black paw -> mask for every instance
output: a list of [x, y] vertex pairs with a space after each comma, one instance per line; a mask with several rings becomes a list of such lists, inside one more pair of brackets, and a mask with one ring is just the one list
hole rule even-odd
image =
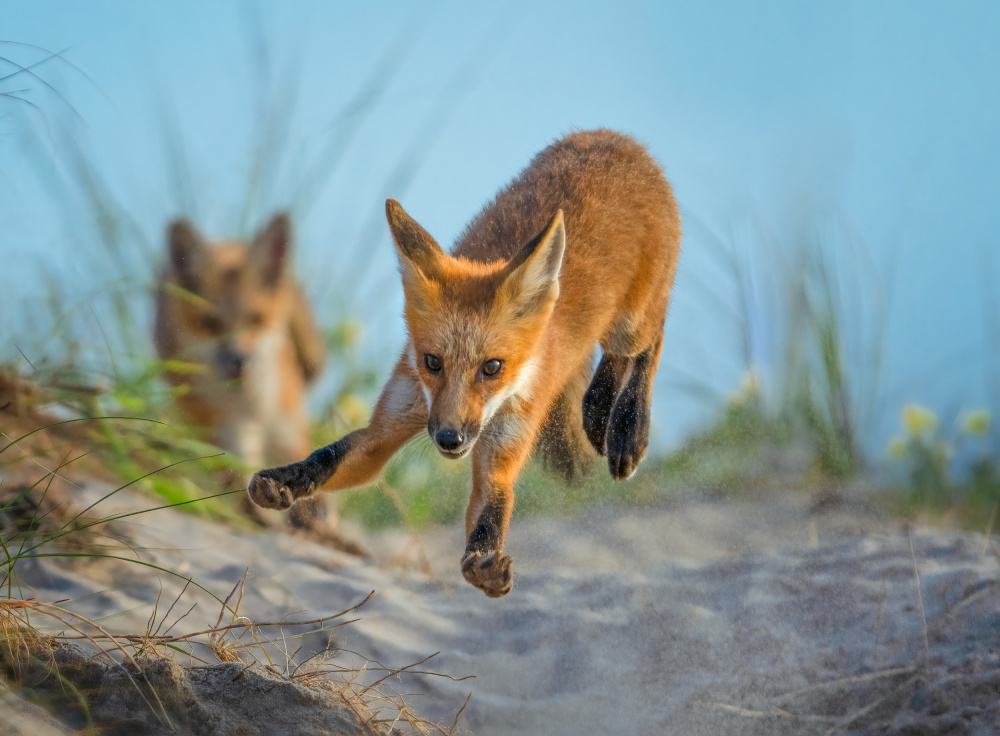
[[512, 564], [511, 558], [496, 551], [483, 553], [479, 551], [468, 551], [462, 558], [462, 573], [467, 581], [484, 592], [488, 597], [497, 598], [506, 596], [511, 590], [513, 581]]
[[248, 484], [248, 495], [255, 504], [264, 508], [279, 509], [289, 509], [293, 502], [299, 498], [312, 494], [315, 490], [316, 486], [311, 469], [304, 461], [290, 465], [259, 471], [252, 476]]
[[612, 478], [616, 480], [628, 479], [633, 475], [646, 452], [648, 441], [649, 411], [644, 402], [627, 389], [615, 404], [607, 429], [606, 444], [609, 469]]

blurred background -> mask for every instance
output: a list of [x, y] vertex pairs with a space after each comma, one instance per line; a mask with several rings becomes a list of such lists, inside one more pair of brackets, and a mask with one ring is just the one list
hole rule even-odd
[[[83, 385], [91, 391], [75, 410], [156, 415], [170, 393], [159, 381], [151, 337], [153, 284], [164, 257], [166, 222], [183, 214], [211, 237], [248, 237], [276, 210], [288, 209], [296, 230], [296, 269], [327, 337], [330, 365], [310, 399], [317, 441], [330, 441], [364, 418], [403, 341], [402, 294], [383, 210], [385, 197], [395, 197], [443, 244], [449, 244], [486, 201], [548, 143], [575, 128], [610, 127], [647, 143], [675, 188], [685, 222], [684, 247], [654, 399], [653, 458], [630, 491], [605, 490], [601, 480], [580, 497], [650, 499], [672, 483], [734, 490], [777, 474], [836, 488], [861, 481], [904, 489], [905, 499], [946, 509], [969, 506], [969, 524], [994, 518], [997, 493], [995, 410], [1000, 408], [1000, 313], [997, 302], [1000, 171], [1000, 89], [994, 80], [1000, 64], [1000, 6], [989, 2], [540, 3], [468, 4], [261, 2], [21, 3], [4, 8], [0, 74], [0, 363], [64, 390]], [[419, 451], [390, 470], [382, 501], [355, 502], [366, 519], [450, 520], [460, 513], [465, 480]], [[535, 507], [529, 490], [519, 502], [526, 512]]]

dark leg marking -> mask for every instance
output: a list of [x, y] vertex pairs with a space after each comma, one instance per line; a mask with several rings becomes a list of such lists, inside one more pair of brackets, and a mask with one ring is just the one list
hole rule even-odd
[[647, 448], [650, 416], [649, 403], [649, 393], [651, 386], [651, 349], [636, 356], [632, 374], [614, 404], [607, 427], [606, 443], [610, 474], [616, 480], [626, 479], [634, 473]]
[[498, 550], [504, 515], [504, 509], [498, 499], [490, 499], [480, 513], [477, 524], [469, 537], [466, 552], [487, 552]]
[[305, 460], [288, 465], [259, 471], [253, 475], [248, 484], [248, 494], [253, 502], [265, 508], [288, 509], [297, 499], [310, 495], [320, 486], [332, 477], [341, 461], [350, 450], [351, 441], [349, 435], [332, 444], [314, 451]]
[[601, 456], [605, 455], [605, 441], [609, 420], [617, 397], [621, 389], [624, 376], [627, 371], [630, 359], [626, 357], [604, 354], [583, 399], [583, 426], [590, 443]]

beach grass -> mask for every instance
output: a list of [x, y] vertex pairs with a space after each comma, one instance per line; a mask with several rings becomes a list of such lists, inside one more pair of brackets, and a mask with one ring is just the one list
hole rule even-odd
[[[37, 408], [22, 382], [16, 408], [10, 387], [0, 389], [0, 534], [0, 675], [83, 728], [80, 733], [97, 733], [110, 725], [106, 715], [94, 715], [95, 704], [118, 698], [133, 705], [127, 717], [172, 731], [177, 720], [193, 717], [176, 696], [190, 666], [210, 667], [227, 663], [289, 683], [309, 688], [354, 714], [364, 733], [385, 734], [385, 721], [408, 725], [410, 734], [453, 733], [458, 726], [433, 723], [419, 717], [404, 696], [384, 682], [404, 672], [438, 675], [422, 661], [393, 669], [371, 661], [359, 666], [340, 665], [335, 648], [301, 654], [303, 638], [319, 631], [330, 644], [329, 630], [352, 623], [374, 592], [339, 612], [319, 616], [291, 615], [275, 621], [256, 620], [243, 609], [246, 574], [224, 595], [163, 564], [157, 564], [131, 542], [123, 524], [163, 510], [193, 510], [219, 523], [239, 521], [233, 513], [220, 515], [212, 504], [243, 489], [152, 504], [144, 508], [106, 513], [107, 503], [123, 492], [141, 488], [143, 482], [172, 468], [145, 465], [151, 459], [181, 451], [182, 445], [145, 454], [129, 454], [130, 443], [141, 434], [116, 432], [116, 442], [107, 441], [108, 430], [121, 423], [157, 424], [154, 420], [117, 416], [82, 416], [54, 421]], [[48, 601], [35, 598], [19, 571], [42, 561], [71, 567], [82, 562], [140, 567], [156, 577], [175, 579], [176, 599], [153, 603], [144, 631], [117, 631], [104, 621], [78, 614], [73, 600]], [[83, 494], [79, 483], [93, 483], [94, 458], [128, 458], [128, 464], [146, 472], [118, 484], [106, 484], [98, 497]], [[195, 605], [190, 604], [191, 591], [219, 608], [214, 625], [195, 627], [185, 620]], [[192, 453], [171, 466], [208, 462], [209, 458]], [[151, 498], [167, 496], [163, 487], [149, 487]], [[295, 695], [277, 694], [273, 707], [292, 706], [281, 699]], [[122, 693], [108, 693], [108, 681], [117, 681]], [[202, 449], [201, 445], [186, 445], [187, 452]], [[120, 463], [110, 475], [126, 472]], [[53, 461], [53, 449], [62, 460]]]
[[[568, 513], [595, 503], [656, 504], [682, 488], [732, 493], [757, 486], [780, 485], [808, 490], [848, 488], [860, 479], [904, 501], [904, 509], [971, 507], [957, 516], [976, 519], [996, 501], [996, 431], [980, 441], [973, 455], [945, 452], [950, 440], [906, 444], [906, 457], [887, 458], [872, 450], [876, 425], [901, 408], [890, 403], [883, 378], [886, 324], [891, 291], [880, 279], [871, 252], [844, 217], [804, 207], [784, 231], [770, 232], [756, 222], [721, 224], [685, 212], [687, 235], [714, 258], [720, 280], [680, 273], [727, 325], [743, 359], [743, 379], [729, 392], [710, 397], [715, 415], [678, 446], [651, 454], [632, 483], [612, 484], [596, 458], [591, 472], [568, 488], [530, 464], [518, 485], [517, 515]], [[153, 289], [162, 256], [163, 220], [127, 208], [81, 134], [73, 106], [53, 89], [55, 103], [38, 112], [13, 99], [10, 103], [26, 110], [28, 127], [42, 113], [47, 123], [23, 134], [27, 153], [37, 159], [38, 184], [48, 195], [61, 231], [76, 244], [70, 264], [38, 263], [43, 295], [8, 331], [0, 347], [3, 376], [35, 387], [19, 400], [57, 407], [61, 415], [86, 420], [90, 458], [109, 477], [131, 482], [167, 502], [240, 525], [233, 495], [189, 503], [224, 491], [220, 479], [254, 470], [208, 444], [199, 429], [183, 423], [170, 408], [174, 393], [160, 378], [166, 365], [155, 358], [149, 326]], [[278, 205], [289, 207], [296, 217], [308, 217], [335, 176], [345, 172], [346, 154], [404, 63], [413, 33], [392, 41], [353, 96], [331, 116], [331, 134], [306, 164], [295, 156], [287, 124], [299, 101], [295, 81], [271, 68], [273, 54], [256, 54], [261, 83], [249, 146], [243, 197], [232, 208], [231, 235], [245, 236]], [[462, 466], [443, 462], [421, 437], [400, 453], [373, 487], [341, 493], [342, 512], [371, 526], [451, 523], [461, 518], [468, 493], [468, 474]], [[315, 443], [322, 446], [363, 423], [377, 393], [380, 368], [363, 358], [364, 326], [352, 313], [350, 283], [365, 269], [364, 247], [338, 269], [345, 274], [337, 299], [312, 285], [334, 373], [314, 397]], [[197, 218], [203, 197], [197, 185], [200, 175], [173, 109], [160, 110], [166, 176], [174, 209]], [[457, 106], [468, 81], [461, 74], [443, 86], [439, 108], [421, 126], [392, 181], [394, 192], [408, 188], [440, 132], [442, 117]], [[39, 69], [22, 62], [20, 74], [38, 74]], [[57, 54], [42, 63], [66, 63]], [[376, 238], [373, 224], [363, 237]]]

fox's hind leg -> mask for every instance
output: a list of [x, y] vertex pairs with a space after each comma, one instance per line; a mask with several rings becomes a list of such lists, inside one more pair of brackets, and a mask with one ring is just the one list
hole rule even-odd
[[587, 359], [567, 382], [550, 408], [540, 431], [535, 449], [536, 455], [541, 457], [547, 469], [561, 477], [565, 482], [572, 484], [582, 478], [592, 457], [589, 439], [584, 429], [582, 413], [582, 402], [593, 376], [593, 368]]
[[583, 399], [582, 417], [584, 430], [592, 446], [602, 456], [606, 454], [606, 438], [608, 425], [615, 402], [625, 382], [631, 362], [629, 357], [605, 352], [586, 392]]
[[632, 359], [631, 373], [614, 403], [607, 426], [605, 443], [610, 473], [615, 480], [627, 479], [633, 475], [647, 448], [653, 381], [661, 354], [663, 338], [659, 333], [654, 343]]

